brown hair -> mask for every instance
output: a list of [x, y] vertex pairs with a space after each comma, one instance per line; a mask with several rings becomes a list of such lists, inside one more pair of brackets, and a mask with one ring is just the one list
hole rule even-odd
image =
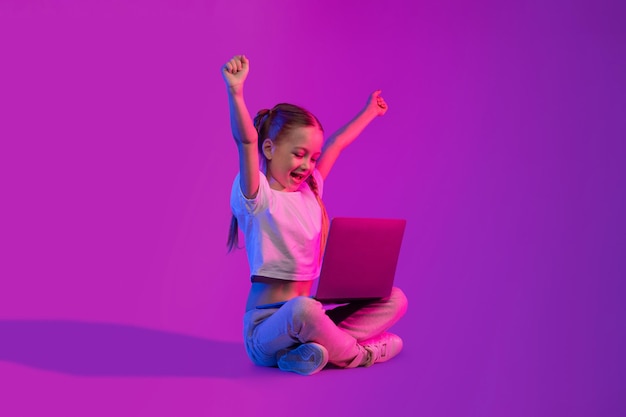
[[[292, 104], [284, 103], [279, 103], [271, 109], [263, 109], [258, 112], [254, 118], [254, 126], [258, 134], [258, 149], [260, 158], [261, 168], [265, 173], [266, 163], [266, 159], [262, 150], [263, 141], [268, 138], [274, 142], [279, 141], [284, 134], [295, 128], [312, 126], [317, 127], [323, 132], [323, 129], [318, 119], [309, 111], [301, 107]], [[238, 247], [238, 223], [237, 218], [233, 215], [231, 219], [227, 243], [228, 250], [229, 252]], [[322, 207], [323, 214], [325, 214], [325, 209], [321, 203], [318, 193], [318, 186], [312, 174], [307, 179], [307, 183], [318, 199]], [[322, 235], [322, 240], [325, 241], [325, 232], [323, 226]]]

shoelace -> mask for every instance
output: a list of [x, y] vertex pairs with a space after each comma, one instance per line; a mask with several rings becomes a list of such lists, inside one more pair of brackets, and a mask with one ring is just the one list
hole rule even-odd
[[385, 358], [387, 354], [387, 344], [385, 341], [384, 343], [368, 345], [370, 346], [366, 349], [370, 351], [371, 356], [370, 361], [370, 366], [371, 365], [375, 363], [380, 359]]
[[380, 347], [378, 358], [382, 358], [386, 357], [387, 353], [387, 343], [382, 343]]

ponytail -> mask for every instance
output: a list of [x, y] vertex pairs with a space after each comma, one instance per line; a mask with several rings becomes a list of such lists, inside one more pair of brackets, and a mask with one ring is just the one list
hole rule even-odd
[[262, 148], [264, 140], [269, 137], [272, 116], [276, 113], [269, 109], [263, 109], [258, 112], [253, 121], [254, 126], [257, 132], [258, 136], [257, 142], [259, 155], [262, 155]]
[[305, 180], [314, 194], [319, 205], [320, 205], [322, 218], [321, 219], [320, 251], [320, 257], [319, 259], [321, 264], [323, 256], [328, 235], [329, 229], [329, 218], [328, 213], [319, 193], [319, 190], [317, 182], [312, 174]]
[[231, 218], [227, 243], [228, 252], [231, 252], [233, 249], [238, 248], [238, 223], [237, 218], [233, 215]]

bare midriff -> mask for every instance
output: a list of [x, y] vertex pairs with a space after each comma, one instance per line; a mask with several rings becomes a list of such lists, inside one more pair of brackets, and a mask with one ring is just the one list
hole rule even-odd
[[309, 296], [314, 281], [290, 281], [264, 277], [255, 276], [253, 279], [246, 306], [246, 311], [253, 309], [260, 305], [268, 304], [286, 301], [298, 296]]

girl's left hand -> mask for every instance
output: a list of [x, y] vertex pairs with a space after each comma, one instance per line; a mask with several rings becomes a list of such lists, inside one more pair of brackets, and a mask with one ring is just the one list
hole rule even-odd
[[372, 93], [368, 99], [366, 106], [366, 111], [371, 111], [377, 116], [381, 116], [385, 114], [388, 109], [388, 107], [384, 99], [381, 95], [381, 90], [377, 90]]

